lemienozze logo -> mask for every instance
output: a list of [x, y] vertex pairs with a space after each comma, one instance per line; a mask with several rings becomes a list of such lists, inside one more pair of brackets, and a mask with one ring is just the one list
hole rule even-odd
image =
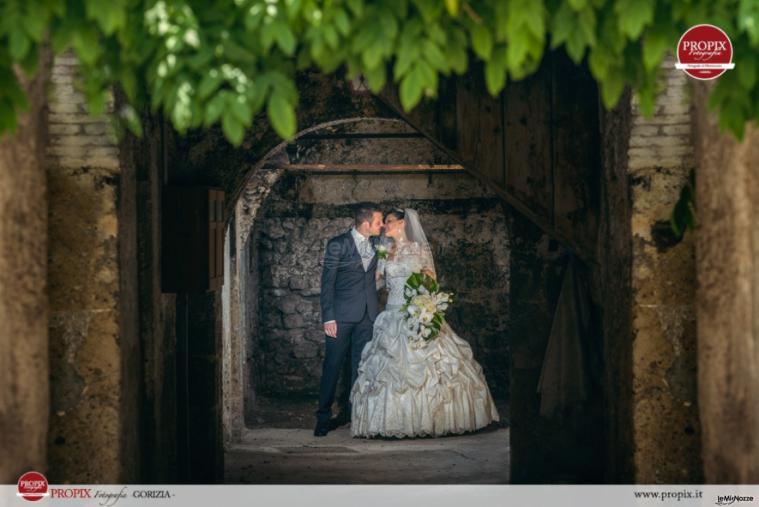
[[716, 505], [721, 506], [725, 506], [733, 504], [737, 502], [754, 502], [754, 496], [724, 495], [718, 495]]
[[19, 479], [17, 485], [17, 495], [28, 501], [37, 501], [46, 496], [49, 496], [47, 479], [40, 473], [34, 471], [30, 471], [23, 474]]
[[708, 80], [717, 78], [729, 69], [733, 69], [735, 65], [732, 61], [733, 51], [731, 41], [725, 32], [716, 26], [708, 24], [700, 24], [690, 28], [681, 37], [677, 47], [677, 54], [678, 60], [674, 67], [682, 70], [695, 79]]

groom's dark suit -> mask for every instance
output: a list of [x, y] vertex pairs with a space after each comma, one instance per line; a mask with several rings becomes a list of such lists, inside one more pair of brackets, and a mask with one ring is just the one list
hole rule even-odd
[[[372, 338], [373, 323], [378, 313], [378, 301], [375, 277], [378, 258], [374, 254], [365, 270], [363, 263], [352, 234], [350, 230], [329, 240], [326, 248], [321, 283], [321, 301], [322, 322], [337, 321], [337, 337], [333, 338], [325, 334], [326, 352], [324, 359], [319, 398], [319, 408], [317, 412], [317, 425], [326, 425], [329, 421], [337, 383], [342, 364], [348, 351], [351, 350], [351, 385], [355, 382], [359, 362], [364, 345]], [[369, 239], [374, 246], [379, 238], [373, 237]], [[350, 402], [347, 408], [350, 414]]]

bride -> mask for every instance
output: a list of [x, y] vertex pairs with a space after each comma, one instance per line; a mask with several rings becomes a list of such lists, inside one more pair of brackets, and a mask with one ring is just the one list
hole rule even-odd
[[385, 225], [386, 235], [394, 239], [394, 244], [385, 263], [384, 272], [386, 285], [389, 292], [386, 309], [378, 315], [374, 323], [373, 338], [363, 349], [357, 377], [350, 394], [352, 404], [351, 431], [353, 437], [371, 437], [375, 436], [398, 437], [433, 436], [474, 431], [500, 419], [480, 366], [474, 359], [469, 344], [444, 323], [437, 337], [421, 347], [411, 347], [401, 308], [405, 302], [404, 287], [407, 279], [413, 272], [423, 272], [436, 278], [431, 251], [415, 209], [396, 209], [386, 214]]

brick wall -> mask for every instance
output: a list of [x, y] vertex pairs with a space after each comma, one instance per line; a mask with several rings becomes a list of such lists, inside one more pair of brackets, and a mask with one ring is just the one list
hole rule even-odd
[[119, 170], [119, 153], [116, 140], [106, 118], [94, 118], [88, 114], [84, 97], [76, 90], [75, 81], [77, 65], [74, 55], [66, 54], [56, 58], [52, 71], [52, 81], [54, 88], [49, 107], [49, 144], [47, 152], [50, 165], [65, 168], [79, 168], [84, 166], [102, 169]]
[[629, 170], [633, 174], [637, 171], [658, 167], [675, 169], [691, 166], [693, 157], [693, 146], [691, 138], [690, 115], [690, 107], [687, 91], [687, 76], [681, 71], [674, 69], [674, 61], [670, 58], [664, 62], [664, 74], [661, 80], [664, 90], [657, 100], [654, 116], [646, 119], [640, 110], [637, 99], [633, 98], [633, 125], [628, 152], [629, 160]]

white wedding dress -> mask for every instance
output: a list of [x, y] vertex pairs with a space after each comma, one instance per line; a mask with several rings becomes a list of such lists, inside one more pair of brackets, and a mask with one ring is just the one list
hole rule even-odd
[[425, 268], [434, 271], [431, 253], [417, 243], [410, 243], [407, 248], [399, 248], [394, 258], [385, 262], [385, 283], [389, 292], [386, 309], [377, 316], [374, 325], [373, 338], [363, 349], [357, 379], [351, 390], [352, 413], [351, 418], [351, 432], [353, 437], [371, 437], [375, 436], [398, 437], [436, 436], [474, 431], [500, 419], [480, 365], [474, 360], [470, 345], [456, 334], [446, 322], [436, 338], [416, 347], [407, 339], [408, 333], [400, 308], [405, 302], [403, 291], [408, 276]]

